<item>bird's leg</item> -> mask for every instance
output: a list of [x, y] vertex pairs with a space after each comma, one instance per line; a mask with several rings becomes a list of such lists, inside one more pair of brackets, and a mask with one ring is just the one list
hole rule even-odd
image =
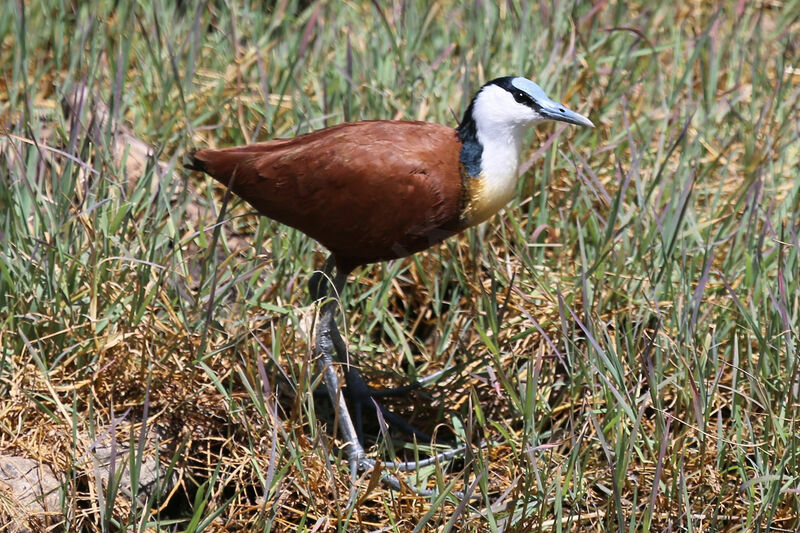
[[[322, 267], [322, 269], [314, 272], [308, 282], [308, 288], [312, 301], [316, 301], [327, 296], [328, 294], [329, 279], [331, 279], [332, 273], [335, 266], [335, 260], [333, 255], [330, 255], [326, 260]], [[338, 298], [338, 293], [334, 296]]]
[[[415, 427], [374, 400], [376, 399], [402, 395], [417, 389], [438, 378], [448, 370], [443, 370], [414, 383], [400, 387], [378, 390], [374, 390], [367, 384], [358, 368], [350, 363], [346, 344], [342, 338], [335, 322], [335, 308], [329, 318], [330, 324], [327, 331], [338, 356], [339, 361], [345, 364], [345, 379], [347, 386], [347, 392], [353, 411], [351, 420], [355, 423], [356, 434], [360, 443], [364, 444], [363, 421], [364, 404], [371, 410], [379, 409], [382, 416], [391, 426], [409, 435], [414, 435], [420, 440], [431, 442], [431, 436]], [[309, 281], [309, 293], [315, 301], [328, 296], [329, 280], [335, 265], [334, 255], [330, 255], [327, 259], [321, 270], [314, 273]], [[343, 289], [347, 275], [334, 279], [335, 290], [332, 296], [337, 299]]]
[[[332, 297], [322, 304], [316, 336], [316, 350], [318, 357], [318, 365], [323, 375], [325, 384], [338, 417], [339, 428], [345, 442], [345, 451], [353, 475], [364, 468], [362, 462], [365, 458], [365, 451], [359, 440], [343, 395], [334, 363], [333, 354], [341, 351], [339, 346], [344, 344], [339, 334], [335, 319], [335, 312], [339, 302], [339, 294], [343, 288], [347, 275], [337, 270]], [[326, 261], [321, 272], [315, 273], [309, 281], [309, 292], [315, 300], [322, 298], [328, 294], [329, 279], [334, 266], [334, 260], [332, 254]]]
[[359, 440], [343, 395], [334, 363], [333, 355], [336, 351], [333, 338], [336, 327], [334, 315], [338, 301], [337, 299], [330, 299], [323, 304], [317, 331], [316, 348], [318, 355], [318, 364], [323, 374], [326, 387], [337, 414], [339, 429], [345, 442], [345, 450], [351, 470], [354, 475], [365, 467], [361, 463], [365, 458], [365, 452]]
[[[324, 377], [325, 384], [338, 417], [340, 431], [345, 442], [345, 450], [351, 470], [351, 474], [355, 477], [359, 471], [363, 471], [375, 466], [376, 462], [367, 458], [352, 419], [342, 392], [333, 359], [333, 354], [338, 353], [340, 359], [348, 368], [348, 373], [356, 368], [348, 366], [346, 346], [338, 330], [335, 319], [335, 312], [339, 302], [339, 296], [347, 279], [347, 272], [338, 272], [333, 280], [333, 292], [330, 299], [323, 303], [317, 328], [316, 349], [318, 357], [318, 365]], [[464, 453], [465, 445], [442, 452], [425, 460], [410, 462], [395, 462], [383, 463], [384, 467], [407, 471], [411, 471], [439, 461], [446, 462]], [[331, 256], [326, 262], [321, 273], [322, 279], [315, 275], [308, 283], [311, 294], [322, 298], [328, 291], [328, 281], [334, 264]], [[395, 488], [401, 487], [398, 480], [391, 475], [383, 474], [384, 482]], [[372, 395], [358, 372], [358, 379], [367, 390], [369, 399]], [[399, 418], [387, 411], [381, 410], [394, 418]], [[419, 494], [428, 494], [425, 490]]]
[[[318, 354], [318, 364], [323, 373], [325, 384], [338, 415], [339, 429], [345, 442], [345, 450], [350, 468], [352, 480], [350, 501], [355, 501], [355, 481], [359, 473], [375, 467], [378, 463], [373, 459], [367, 458], [364, 449], [359, 440], [342, 392], [339, 386], [339, 381], [333, 361], [332, 354], [336, 351], [334, 337], [340, 337], [336, 325], [334, 315], [339, 299], [330, 299], [324, 303], [317, 332], [316, 350]], [[419, 461], [399, 462], [382, 462], [382, 468], [393, 469], [408, 472], [439, 462], [448, 462], [465, 453], [466, 444]], [[381, 472], [381, 481], [396, 491], [408, 486], [393, 475], [386, 472]], [[411, 489], [421, 496], [432, 496], [437, 493], [428, 489]], [[463, 497], [461, 493], [453, 492], [454, 497]]]
[[[345, 379], [347, 386], [347, 395], [353, 408], [352, 419], [355, 424], [356, 434], [360, 443], [364, 444], [363, 421], [363, 413], [365, 404], [370, 410], [379, 409], [385, 420], [393, 427], [427, 442], [431, 442], [431, 436], [415, 427], [402, 418], [384, 407], [374, 399], [401, 395], [421, 387], [423, 383], [417, 382], [407, 385], [390, 389], [374, 390], [367, 384], [357, 366], [350, 364], [347, 347], [336, 326], [334, 315], [330, 317], [332, 327], [329, 328], [330, 337], [339, 359], [345, 366]], [[437, 376], [442, 374], [437, 372]]]

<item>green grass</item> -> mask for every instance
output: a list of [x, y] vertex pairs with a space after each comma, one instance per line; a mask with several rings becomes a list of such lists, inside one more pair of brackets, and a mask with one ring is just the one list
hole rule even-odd
[[[62, 2], [38, 1], [0, 6], [0, 399], [0, 452], [36, 458], [61, 472], [65, 531], [449, 530], [602, 531], [794, 531], [800, 528], [800, 374], [798, 355], [800, 340], [800, 69], [800, 5], [797, 1], [708, 3], [497, 2], [275, 2], [266, 9], [258, 3]], [[426, 429], [489, 443], [461, 461], [404, 476], [408, 483], [442, 489], [441, 497], [424, 498], [359, 481], [359, 500], [348, 504], [349, 476], [322, 405], [313, 401], [320, 379], [314, 370], [305, 280], [323, 260], [324, 250], [301, 234], [250, 213], [235, 197], [217, 226], [224, 190], [180, 168], [187, 149], [261, 141], [357, 119], [418, 119], [453, 124], [483, 81], [514, 72], [535, 79], [555, 98], [593, 119], [595, 130], [545, 126], [531, 134], [524, 179], [508, 209], [484, 225], [414, 258], [363, 269], [351, 277], [344, 320], [350, 345], [377, 384], [397, 384], [454, 364], [459, 372], [393, 407]], [[102, 484], [87, 454], [108, 431], [132, 453], [127, 465], [136, 480], [149, 438], [163, 443], [160, 461], [171, 466], [181, 481], [174, 492], [132, 507], [113, 482]], [[153, 158], [139, 170], [113, 141], [114, 124], [122, 124], [154, 149]], [[375, 456], [427, 454], [430, 445], [379, 442]], [[61, 112], [62, 100], [81, 84], [90, 87], [84, 106], [70, 120]], [[465, 504], [451, 494], [469, 486], [479, 498]], [[105, 102], [112, 121], [90, 122]], [[0, 495], [0, 517], [15, 505]]]

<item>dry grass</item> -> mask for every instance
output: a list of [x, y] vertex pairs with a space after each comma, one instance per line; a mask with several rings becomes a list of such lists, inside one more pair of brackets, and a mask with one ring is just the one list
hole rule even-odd
[[[662, 5], [635, 3], [478, 4], [277, 2], [276, 6], [98, 3], [7, 5], [0, 12], [0, 395], [0, 452], [34, 458], [61, 473], [62, 529], [73, 531], [441, 530], [584, 531], [796, 531], [800, 526], [798, 423], [800, 156], [797, 2]], [[350, 474], [337, 447], [327, 406], [314, 393], [319, 384], [310, 348], [314, 309], [308, 305], [304, 282], [324, 258], [323, 250], [298, 233], [254, 216], [235, 198], [217, 225], [223, 191], [180, 169], [181, 155], [191, 147], [258, 141], [360, 118], [418, 118], [452, 124], [482, 80], [513, 72], [534, 77], [554, 96], [592, 117], [594, 132], [550, 127], [532, 133], [526, 177], [512, 206], [486, 224], [415, 258], [362, 270], [351, 280], [344, 319], [349, 342], [375, 385], [395, 385], [446, 367], [458, 369], [441, 381], [390, 406], [441, 441], [466, 440], [474, 445], [465, 459], [403, 476], [410, 485], [439, 489], [440, 497], [427, 498], [373, 484], [371, 471], [357, 479], [357, 501], [349, 504]], [[115, 477], [101, 471], [91, 451], [115, 440], [138, 495], [141, 466], [157, 449], [167, 483], [134, 506]], [[428, 455], [431, 444], [379, 441], [372, 452], [383, 459]], [[84, 85], [85, 101], [62, 114], [62, 101]], [[20, 511], [0, 495], [0, 518]], [[453, 495], [468, 488], [479, 498], [467, 503]]]

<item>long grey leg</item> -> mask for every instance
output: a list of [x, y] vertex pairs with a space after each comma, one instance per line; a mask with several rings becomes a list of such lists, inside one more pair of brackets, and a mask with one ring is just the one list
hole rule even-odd
[[[339, 301], [339, 294], [343, 288], [346, 281], [346, 273], [337, 272], [334, 282], [334, 290], [331, 298], [323, 303], [317, 328], [316, 345], [316, 350], [318, 357], [318, 365], [323, 375], [325, 384], [337, 415], [339, 429], [345, 442], [345, 451], [353, 475], [363, 468], [361, 463], [365, 458], [365, 452], [359, 440], [341, 389], [333, 358], [334, 353], [340, 353], [340, 348], [337, 344], [344, 346], [335, 321], [335, 314]], [[325, 263], [321, 279], [314, 275], [308, 284], [312, 296], [323, 297], [327, 292], [328, 278], [333, 268], [333, 255]]]
[[[347, 274], [337, 270], [336, 275], [333, 279], [333, 291], [328, 300], [323, 303], [318, 326], [315, 346], [320, 370], [323, 374], [324, 381], [338, 418], [338, 426], [345, 443], [345, 451], [354, 481], [360, 471], [364, 471], [375, 466], [377, 462], [368, 458], [360, 441], [342, 391], [332, 356], [336, 353], [343, 364], [348, 365], [348, 357], [346, 345], [338, 331], [335, 319], [335, 313], [339, 303], [339, 297], [346, 281]], [[439, 461], [446, 462], [464, 453], [465, 445], [445, 451], [422, 461], [382, 463], [385, 467], [406, 471], [412, 471]], [[334, 267], [333, 255], [325, 263], [321, 276], [315, 274], [309, 282], [309, 291], [316, 300], [328, 295], [328, 279]], [[400, 490], [401, 485], [397, 478], [389, 474], [383, 474], [382, 479], [387, 485]], [[431, 491], [419, 490], [420, 495], [431, 495]]]

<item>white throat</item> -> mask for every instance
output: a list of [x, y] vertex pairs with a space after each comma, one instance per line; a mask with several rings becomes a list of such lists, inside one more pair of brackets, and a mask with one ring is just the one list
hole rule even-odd
[[481, 182], [479, 196], [475, 198], [470, 223], [475, 224], [480, 223], [504, 207], [513, 196], [518, 178], [518, 170], [522, 143], [525, 132], [531, 124], [530, 117], [514, 113], [516, 103], [507, 91], [495, 86], [487, 86], [481, 93], [474, 104], [473, 117], [476, 124], [477, 137], [483, 148], [481, 160]]
[[484, 190], [489, 197], [495, 198], [503, 205], [509, 201], [513, 194], [518, 180], [518, 171], [521, 148], [524, 132], [524, 128], [493, 128], [478, 129], [477, 136], [483, 147], [481, 163], [482, 177], [485, 181]]

